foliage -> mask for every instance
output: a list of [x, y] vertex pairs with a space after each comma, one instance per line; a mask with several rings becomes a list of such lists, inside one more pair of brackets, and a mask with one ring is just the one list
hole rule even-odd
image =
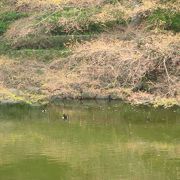
[[[117, 12], [105, 11], [101, 8], [97, 7], [92, 7], [94, 8], [83, 8], [85, 9], [77, 8], [66, 8], [51, 15], [48, 14], [42, 18], [47, 19], [46, 29], [53, 34], [79, 34], [94, 33], [98, 33], [106, 30], [107, 29], [119, 24], [125, 24], [125, 20], [123, 18], [123, 13], [118, 11]], [[103, 14], [103, 18], [101, 17]]]
[[71, 53], [70, 49], [64, 48], [58, 50], [54, 49], [29, 49], [15, 50], [7, 51], [9, 52], [5, 54], [9, 56], [8, 57], [19, 59], [25, 60], [23, 59], [30, 60], [36, 60], [40, 61], [47, 62], [51, 61], [57, 58], [63, 57], [67, 57]]
[[180, 32], [180, 12], [178, 12], [168, 9], [163, 9], [159, 8], [152, 12], [152, 14], [148, 17], [148, 21], [150, 24], [151, 28], [159, 28], [167, 30], [172, 30], [176, 32]]
[[57, 47], [57, 49], [53, 48], [43, 49], [41, 48], [37, 49], [23, 48], [18, 50], [13, 48], [12, 47], [10, 44], [6, 43], [1, 40], [0, 43], [0, 55], [4, 55], [10, 57], [8, 58], [19, 59], [25, 60], [23, 59], [30, 60], [35, 60], [47, 62], [60, 57], [66, 57], [71, 54], [71, 53], [70, 49], [66, 48], [65, 46], [61, 47]]
[[0, 14], [0, 35], [2, 35], [8, 28], [8, 27], [10, 24], [11, 23], [16, 20], [23, 17], [27, 16], [27, 14], [17, 12], [11, 11], [13, 12], [6, 12], [2, 14]]

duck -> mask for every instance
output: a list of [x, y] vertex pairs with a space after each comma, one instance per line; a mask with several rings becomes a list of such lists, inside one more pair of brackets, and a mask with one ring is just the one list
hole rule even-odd
[[62, 117], [63, 120], [68, 120], [69, 118], [70, 117], [66, 114], [63, 114]]
[[47, 104], [45, 105], [42, 107], [41, 106], [41, 111], [42, 113], [46, 113], [47, 111]]
[[48, 111], [46, 109], [41, 109], [43, 110], [40, 112], [44, 113]]

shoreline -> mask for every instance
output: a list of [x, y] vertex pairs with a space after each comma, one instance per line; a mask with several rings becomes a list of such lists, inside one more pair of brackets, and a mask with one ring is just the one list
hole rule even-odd
[[172, 108], [176, 107], [179, 108], [180, 106], [180, 102], [178, 99], [174, 98], [166, 98], [155, 96], [154, 95], [141, 92], [135, 92], [137, 93], [132, 93], [131, 95], [124, 97], [126, 96], [111, 95], [113, 94], [106, 95], [102, 95], [98, 94], [94, 96], [72, 96], [68, 95], [64, 96], [60, 95], [51, 95], [33, 94], [33, 97], [19, 96], [13, 94], [12, 98], [11, 96], [4, 98], [0, 92], [0, 105], [17, 105], [21, 104], [23, 105], [38, 106], [42, 106], [50, 104], [55, 104], [61, 102], [74, 102], [93, 101], [116, 102], [120, 102], [134, 106], [144, 106], [158, 108], [158, 107], [167, 108]]

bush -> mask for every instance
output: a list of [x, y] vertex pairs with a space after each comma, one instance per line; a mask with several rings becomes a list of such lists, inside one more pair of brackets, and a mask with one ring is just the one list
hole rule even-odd
[[180, 32], [180, 12], [178, 12], [166, 9], [161, 9], [159, 8], [155, 10], [148, 18], [148, 23], [149, 23], [151, 28], [158, 28], [166, 30], [172, 30], [176, 32]]

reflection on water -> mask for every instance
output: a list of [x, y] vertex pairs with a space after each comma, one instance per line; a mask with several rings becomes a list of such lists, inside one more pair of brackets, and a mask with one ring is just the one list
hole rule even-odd
[[[150, 180], [154, 179], [161, 180], [171, 179], [174, 180], [180, 178], [180, 144], [179, 140], [180, 124], [180, 113], [179, 109], [169, 110], [138, 107], [134, 108], [128, 105], [114, 102], [110, 103], [102, 102], [93, 102], [89, 101], [84, 103], [74, 102], [59, 103], [57, 106], [53, 105], [46, 107], [47, 111], [43, 114], [41, 108], [35, 108], [24, 106], [0, 106], [0, 180], [60, 180], [58, 179], [69, 180], [73, 179], [82, 180], [119, 180], [123, 179], [144, 180]], [[60, 118], [64, 112], [70, 116], [69, 121], [65, 121]]]

